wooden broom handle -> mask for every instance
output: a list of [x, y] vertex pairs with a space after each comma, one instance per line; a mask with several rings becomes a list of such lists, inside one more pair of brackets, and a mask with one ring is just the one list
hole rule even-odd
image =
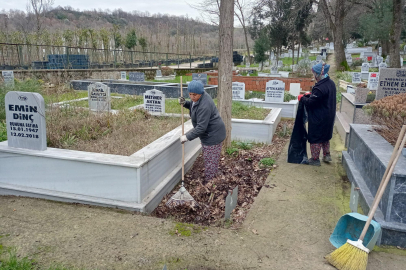
[[[183, 142], [182, 144], [182, 183], [183, 185], [184, 177], [184, 162], [185, 150], [185, 146]], [[184, 134], [184, 105], [181, 105], [181, 112], [182, 130], [182, 137]], [[182, 80], [182, 76], [180, 76], [180, 81], [181, 93], [181, 97], [183, 97], [183, 89]]]
[[375, 199], [372, 208], [373, 209], [369, 212], [368, 219], [364, 227], [360, 237], [359, 240], [363, 241], [364, 238], [374, 215], [376, 211], [380, 201], [387, 186], [391, 177], [395, 167], [400, 156], [404, 146], [406, 142], [406, 135], [405, 133], [403, 139], [397, 150], [397, 152], [394, 160], [387, 174], [385, 179], [382, 181], [383, 183], [380, 190]]
[[[382, 179], [385, 179], [394, 160], [396, 156], [397, 150], [399, 147], [403, 137], [406, 131], [406, 125], [403, 125], [398, 137], [396, 144], [393, 151], [390, 159], [388, 163], [387, 167], [383, 176]], [[383, 181], [381, 181], [380, 185], [376, 193], [377, 194], [379, 193], [383, 185]], [[374, 205], [377, 197], [375, 196], [374, 200], [372, 204], [373, 205]]]

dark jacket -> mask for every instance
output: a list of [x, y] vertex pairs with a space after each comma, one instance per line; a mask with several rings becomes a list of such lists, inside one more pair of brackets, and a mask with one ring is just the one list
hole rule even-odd
[[329, 141], [332, 137], [335, 117], [336, 109], [336, 87], [334, 82], [328, 77], [317, 82], [313, 88], [310, 97], [303, 96], [300, 101], [304, 103], [308, 114], [308, 139], [309, 143], [320, 143]]
[[189, 141], [193, 140], [198, 137], [199, 137], [203, 145], [216, 145], [221, 143], [225, 139], [226, 135], [226, 131], [225, 126], [212, 99], [208, 93], [204, 92], [200, 98], [195, 104], [192, 109], [192, 101], [185, 101], [184, 107], [190, 110], [190, 114], [192, 122], [194, 129], [190, 130], [186, 135], [186, 136]]

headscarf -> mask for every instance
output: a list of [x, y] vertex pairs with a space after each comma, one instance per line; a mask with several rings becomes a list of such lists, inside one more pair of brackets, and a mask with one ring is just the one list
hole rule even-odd
[[320, 80], [329, 76], [328, 73], [330, 67], [331, 66], [325, 63], [318, 63], [312, 67], [312, 70], [315, 74], [316, 79], [319, 80]]

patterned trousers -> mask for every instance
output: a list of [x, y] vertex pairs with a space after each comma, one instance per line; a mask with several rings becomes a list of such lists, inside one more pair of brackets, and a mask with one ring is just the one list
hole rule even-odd
[[203, 156], [204, 160], [205, 168], [205, 179], [206, 181], [210, 180], [214, 177], [215, 177], [218, 171], [218, 167], [221, 153], [222, 145], [222, 143], [215, 145], [202, 145]]
[[329, 141], [321, 143], [310, 144], [311, 153], [312, 157], [314, 160], [318, 160], [320, 155], [321, 149], [323, 149], [323, 156], [325, 156], [328, 154], [330, 154], [330, 145]]

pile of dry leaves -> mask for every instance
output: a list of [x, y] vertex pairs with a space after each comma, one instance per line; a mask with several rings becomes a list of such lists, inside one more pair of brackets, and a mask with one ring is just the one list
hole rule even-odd
[[[169, 208], [164, 204], [179, 190], [180, 185], [176, 186], [172, 192], [165, 196], [163, 200], [153, 213], [156, 217], [166, 218], [170, 217], [181, 222], [194, 223], [204, 225], [221, 225], [224, 219], [225, 201], [227, 194], [238, 185], [238, 200], [237, 205], [231, 216], [234, 226], [243, 222], [251, 206], [259, 192], [264, 185], [266, 179], [270, 172], [276, 165], [265, 167], [260, 164], [261, 159], [271, 157], [276, 160], [290, 138], [290, 132], [293, 127], [293, 121], [281, 121], [276, 131], [271, 145], [255, 145], [249, 150], [240, 150], [232, 154], [225, 154], [221, 156], [218, 176], [205, 185], [202, 184], [204, 179], [204, 163], [201, 155], [197, 158], [192, 168], [185, 176], [185, 184], [186, 188], [199, 205], [194, 207], [189, 205], [185, 205]], [[283, 135], [283, 127], [285, 123], [287, 127], [288, 133]], [[273, 188], [275, 185], [266, 185], [267, 188]]]

